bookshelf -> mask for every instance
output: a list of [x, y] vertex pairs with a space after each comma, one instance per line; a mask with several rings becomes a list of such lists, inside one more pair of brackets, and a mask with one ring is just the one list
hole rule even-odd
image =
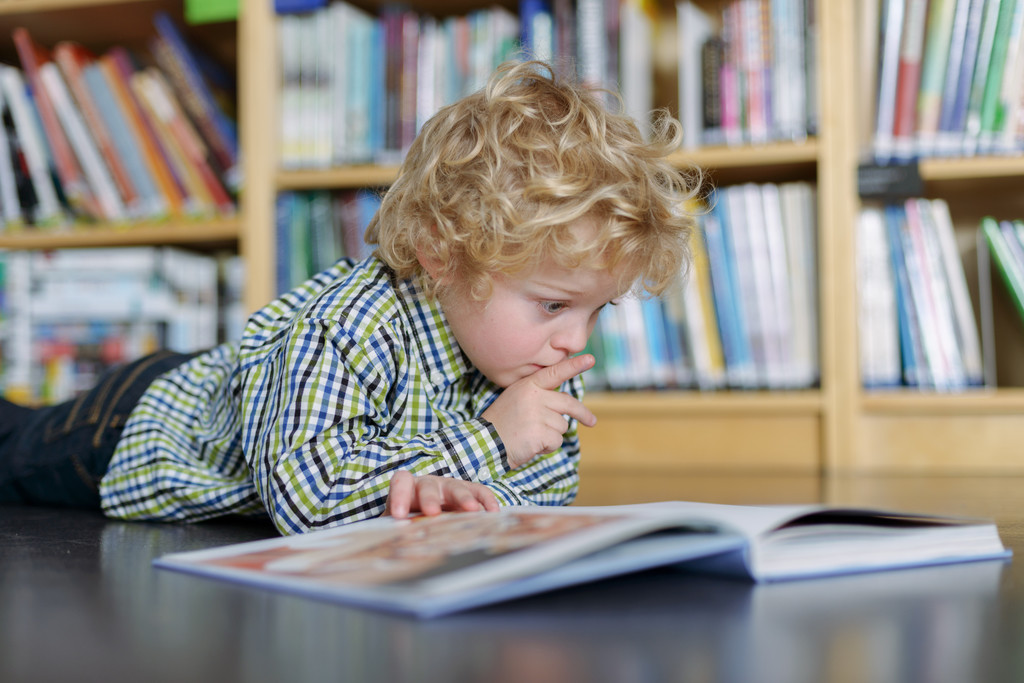
[[[859, 207], [856, 174], [862, 148], [861, 100], [851, 84], [858, 82], [861, 55], [857, 32], [856, 4], [816, 0], [819, 134], [803, 143], [775, 143], [743, 147], [708, 147], [677, 153], [676, 163], [703, 166], [716, 184], [794, 180], [814, 180], [818, 193], [818, 243], [821, 388], [803, 391], [652, 392], [592, 393], [586, 399], [599, 418], [599, 426], [583, 434], [585, 472], [608, 478], [628, 472], [721, 475], [737, 472], [798, 477], [819, 470], [866, 473], [995, 474], [1024, 472], [1018, 444], [1024, 443], [1024, 388], [1021, 334], [1005, 333], [996, 355], [1009, 379], [998, 388], [957, 394], [912, 391], [868, 392], [860, 388], [854, 231]], [[280, 190], [374, 187], [390, 183], [398, 169], [393, 166], [359, 165], [322, 170], [284, 171], [278, 168], [275, 144], [278, 132], [278, 61], [275, 22], [270, 2], [243, 0], [237, 25], [198, 28], [208, 43], [219, 40], [238, 68], [240, 142], [244, 153], [245, 187], [240, 200], [240, 220], [215, 224], [143, 226], [127, 231], [108, 229], [41, 238], [0, 237], [0, 246], [15, 248], [132, 244], [135, 240], [192, 245], [234, 245], [247, 265], [244, 305], [252, 311], [274, 297], [274, 196]], [[0, 31], [30, 21], [43, 43], [71, 37], [87, 42], [128, 42], [135, 31], [148, 28], [148, 15], [158, 7], [179, 11], [182, 3], [157, 0], [14, 0], [0, 4]], [[961, 160], [933, 159], [920, 163], [927, 196], [948, 198], [958, 231], [967, 231], [988, 211], [1024, 218], [1024, 199], [1017, 188], [1024, 177], [1024, 157], [981, 157]], [[482, 7], [480, 2], [436, 0], [416, 7], [442, 15]], [[996, 319], [1009, 323], [1014, 312], [996, 301]], [[97, 28], [85, 28], [84, 15], [110, 17]], [[661, 2], [660, 11], [674, 21], [674, 4]], [[671, 38], [661, 37], [657, 52], [672, 51]], [[721, 5], [721, 0], [699, 0], [706, 9]], [[671, 84], [674, 74], [659, 79]]]

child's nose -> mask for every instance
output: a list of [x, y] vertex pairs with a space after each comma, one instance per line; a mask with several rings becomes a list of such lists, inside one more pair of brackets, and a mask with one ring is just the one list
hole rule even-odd
[[589, 337], [590, 327], [586, 322], [570, 324], [561, 329], [557, 335], [552, 340], [554, 346], [560, 350], [565, 351], [568, 355], [572, 355], [582, 352], [585, 348]]

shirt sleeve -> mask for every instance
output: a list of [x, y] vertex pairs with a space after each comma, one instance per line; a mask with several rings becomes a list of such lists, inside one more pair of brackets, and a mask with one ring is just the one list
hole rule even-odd
[[[574, 418], [569, 418], [569, 428], [565, 434], [560, 448], [550, 453], [537, 456], [519, 468], [506, 470], [504, 475], [487, 484], [502, 505], [547, 505], [558, 506], [571, 504], [576, 496], [579, 480], [578, 470], [580, 450], [578, 421]], [[576, 376], [563, 385], [562, 390], [582, 400], [583, 388], [582, 381]]]
[[[402, 383], [426, 381], [415, 373], [404, 373], [406, 344], [401, 332], [382, 325], [372, 340], [353, 340], [339, 323], [328, 321], [304, 320], [280, 340], [278, 349], [244, 371], [241, 388], [247, 412], [243, 426], [243, 448], [259, 495], [278, 529], [286, 535], [377, 516], [383, 511], [392, 474], [399, 468], [418, 474], [434, 474], [487, 483], [515, 492], [518, 482], [508, 478], [507, 462], [497, 432], [488, 421], [477, 418], [449, 425], [432, 425], [427, 408], [414, 404], [423, 400], [422, 393]], [[422, 420], [423, 431], [412, 429]]]

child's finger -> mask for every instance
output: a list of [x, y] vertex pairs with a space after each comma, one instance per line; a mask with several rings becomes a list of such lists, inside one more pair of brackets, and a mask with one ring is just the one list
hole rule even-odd
[[384, 513], [399, 519], [404, 519], [408, 514], [415, 494], [415, 481], [412, 474], [404, 470], [399, 470], [393, 475], [389, 485], [389, 491]]
[[425, 476], [417, 479], [416, 484], [416, 496], [419, 509], [424, 515], [431, 516], [439, 514], [443, 510], [444, 494], [440, 477]]
[[594, 366], [595, 360], [594, 355], [586, 354], [565, 358], [560, 362], [537, 371], [533, 376], [538, 385], [546, 389], [553, 390], [559, 388], [563, 383], [589, 369]]
[[582, 424], [592, 428], [596, 424], [597, 419], [593, 412], [577, 399], [567, 394], [559, 394], [553, 398], [552, 402], [549, 406], [553, 410], [563, 415], [567, 415], [576, 419]]

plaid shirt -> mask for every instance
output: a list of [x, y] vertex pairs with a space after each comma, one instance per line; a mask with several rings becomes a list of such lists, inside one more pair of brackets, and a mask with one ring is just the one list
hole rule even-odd
[[[453, 338], [439, 306], [419, 293], [413, 282], [396, 282], [388, 266], [372, 258], [357, 264], [343, 260], [251, 316], [240, 344], [224, 344], [159, 377], [147, 390], [129, 418], [100, 489], [105, 513], [127, 519], [200, 520], [230, 513], [253, 514], [265, 509], [282, 533], [295, 533], [376, 516], [383, 511], [390, 480], [396, 470], [455, 477], [487, 484], [501, 504], [567, 504], [574, 498], [578, 481], [578, 424], [572, 419], [561, 449], [510, 470], [501, 440], [491, 423], [479, 417], [501, 391], [472, 366]], [[582, 381], [574, 377], [562, 389], [580, 398]]]

